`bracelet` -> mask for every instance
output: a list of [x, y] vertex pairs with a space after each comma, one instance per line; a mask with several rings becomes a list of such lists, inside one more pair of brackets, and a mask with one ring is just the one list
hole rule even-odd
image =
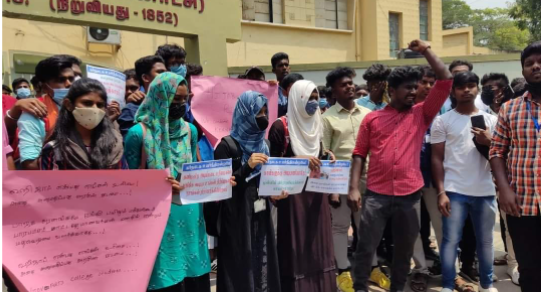
[[9, 109], [6, 113], [7, 117], [14, 121], [16, 121], [18, 120], [14, 118], [10, 115], [10, 111]]
[[440, 197], [439, 196], [446, 193], [446, 191], [443, 191], [437, 194], [439, 195], [436, 196]]

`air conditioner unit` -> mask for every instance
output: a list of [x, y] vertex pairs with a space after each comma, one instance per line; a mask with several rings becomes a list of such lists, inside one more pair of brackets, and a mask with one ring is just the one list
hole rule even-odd
[[88, 43], [99, 43], [104, 44], [121, 45], [121, 40], [120, 31], [118, 30], [102, 28], [88, 27], [87, 30], [87, 37]]

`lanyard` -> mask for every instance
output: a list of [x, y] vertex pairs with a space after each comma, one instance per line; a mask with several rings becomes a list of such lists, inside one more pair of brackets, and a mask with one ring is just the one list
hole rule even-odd
[[532, 114], [531, 107], [531, 101], [529, 102], [527, 102], [526, 105], [528, 111], [534, 123], [535, 127], [537, 131], [538, 132], [539, 132], [541, 127], [540, 126], [537, 117]]

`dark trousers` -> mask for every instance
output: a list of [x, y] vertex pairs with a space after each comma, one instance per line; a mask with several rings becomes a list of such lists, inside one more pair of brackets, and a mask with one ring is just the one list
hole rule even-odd
[[211, 292], [210, 281], [210, 274], [206, 274], [199, 277], [190, 278], [186, 278], [181, 282], [175, 285], [161, 289], [155, 290], [150, 290], [146, 292], [190, 292], [194, 291], [201, 292]]
[[461, 248], [460, 260], [462, 264], [462, 269], [468, 269], [475, 268], [474, 262], [475, 264], [476, 244], [476, 238], [472, 220], [469, 214], [464, 225], [462, 239], [459, 244], [460, 250]]
[[382, 236], [388, 221], [392, 222], [393, 227], [392, 232], [394, 240], [394, 252], [393, 261], [391, 269], [392, 273], [391, 277], [392, 281], [391, 287], [391, 291], [403, 290], [405, 286], [410, 268], [410, 263], [413, 253], [414, 243], [418, 236], [420, 228], [416, 207], [420, 203], [421, 193], [417, 192], [413, 194], [405, 196], [393, 196], [376, 194], [368, 189], [362, 199], [361, 216], [358, 239], [358, 243], [355, 256], [354, 275], [354, 287], [356, 291], [368, 291], [367, 283], [371, 270], [372, 260]]
[[421, 200], [421, 226], [420, 231], [421, 239], [423, 247], [425, 254], [431, 250], [430, 248], [431, 240], [430, 242], [431, 227], [431, 223], [430, 216], [428, 211], [424, 200]]
[[541, 215], [533, 216], [529, 216], [515, 217], [507, 215], [508, 228], [512, 241], [519, 267], [521, 292], [540, 292], [541, 274]]

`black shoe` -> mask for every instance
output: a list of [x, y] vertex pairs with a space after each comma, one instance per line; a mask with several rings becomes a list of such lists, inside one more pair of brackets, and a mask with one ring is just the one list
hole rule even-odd
[[434, 278], [441, 277], [442, 273], [441, 268], [441, 262], [437, 261], [436, 260], [432, 266], [428, 268], [430, 277]]
[[479, 274], [477, 270], [478, 269], [472, 268], [462, 268], [459, 274], [461, 277], [473, 283], [479, 283]]
[[439, 261], [440, 259], [440, 255], [435, 251], [431, 249], [429, 249], [425, 251], [425, 259], [435, 261]]

